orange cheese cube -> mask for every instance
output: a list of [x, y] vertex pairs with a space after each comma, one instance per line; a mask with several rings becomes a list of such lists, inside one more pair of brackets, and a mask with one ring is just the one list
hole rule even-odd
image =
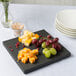
[[21, 60], [22, 63], [26, 63], [28, 61], [28, 57], [23, 57]]
[[38, 49], [34, 49], [33, 51], [32, 49], [32, 53], [35, 55], [38, 55], [39, 51], [38, 53]]
[[22, 54], [18, 54], [17, 58], [19, 59], [17, 60], [21, 60], [23, 56]]
[[35, 34], [34, 37], [39, 38], [39, 35], [37, 34]]
[[35, 62], [35, 58], [33, 57], [28, 59], [30, 60], [29, 61], [31, 64]]

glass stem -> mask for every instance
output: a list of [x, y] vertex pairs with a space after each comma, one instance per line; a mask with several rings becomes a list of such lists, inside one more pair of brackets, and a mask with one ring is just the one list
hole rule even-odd
[[8, 22], [8, 8], [5, 8], [5, 21]]
[[5, 21], [8, 22], [8, 9], [9, 3], [7, 2], [5, 2], [3, 3], [5, 15]]

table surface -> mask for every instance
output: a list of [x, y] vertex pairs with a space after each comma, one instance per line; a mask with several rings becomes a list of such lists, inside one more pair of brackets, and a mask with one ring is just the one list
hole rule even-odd
[[[3, 41], [14, 38], [13, 31], [9, 28], [3, 28], [3, 27], [0, 22], [0, 76], [76, 76], [76, 71], [75, 73], [76, 69], [76, 39], [70, 38], [65, 36], [59, 32], [55, 29], [55, 21], [56, 13], [60, 11], [60, 10], [67, 9], [76, 9], [76, 7], [74, 6], [57, 6], [41, 5], [43, 6], [39, 5], [27, 5], [15, 4], [11, 4], [10, 7], [10, 11], [13, 17], [13, 20], [16, 21], [23, 23], [24, 23], [28, 30], [31, 30], [33, 32], [39, 30], [44, 29], [48, 32], [55, 37], [59, 37], [60, 41], [60, 43], [68, 49], [72, 54], [73, 55], [69, 58], [65, 59], [61, 61], [45, 67], [30, 73], [26, 75], [27, 74], [23, 74], [23, 73], [17, 65], [4, 47], [2, 43], [2, 41]], [[1, 9], [0, 15], [2, 11], [2, 6], [0, 4], [0, 11]]]

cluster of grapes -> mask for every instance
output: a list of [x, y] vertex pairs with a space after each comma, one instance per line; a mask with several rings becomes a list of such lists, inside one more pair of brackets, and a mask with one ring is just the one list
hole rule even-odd
[[32, 44], [33, 44], [37, 47], [41, 46], [41, 45], [44, 41], [46, 39], [42, 39], [44, 38], [40, 35], [39, 39], [34, 39], [32, 40]]
[[33, 44], [37, 47], [42, 46], [42, 48], [50, 47], [54, 48], [58, 51], [61, 50], [61, 46], [58, 42], [59, 39], [57, 38], [52, 39], [51, 36], [52, 35], [47, 35], [47, 37], [43, 37], [40, 35], [39, 39], [34, 39], [32, 40], [32, 44]]
[[42, 52], [45, 56], [46, 58], [50, 58], [52, 55], [56, 55], [57, 53], [57, 52], [55, 48], [44, 48]]

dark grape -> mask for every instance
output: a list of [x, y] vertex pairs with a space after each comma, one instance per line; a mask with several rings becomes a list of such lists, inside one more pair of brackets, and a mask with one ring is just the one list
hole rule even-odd
[[38, 41], [36, 44], [36, 47], [39, 47], [40, 45]]
[[43, 39], [43, 42], [47, 41], [45, 40], [47, 39]]
[[42, 35], [38, 36], [41, 37], [42, 37]]
[[53, 41], [53, 43], [58, 42], [59, 38], [54, 38]]
[[54, 44], [52, 44], [52, 48], [55, 48], [55, 50], [57, 46], [54, 42]]
[[48, 35], [47, 38], [51, 38], [51, 35]]
[[46, 46], [49, 46], [50, 44], [48, 40], [46, 42]]
[[59, 51], [61, 50], [61, 45], [59, 44], [58, 43], [56, 48], [58, 52]]
[[32, 42], [32, 44], [36, 44], [38, 40], [37, 39], [33, 39]]
[[40, 39], [39, 42], [39, 44], [42, 44], [43, 40], [44, 39]]
[[53, 42], [53, 40], [49, 40], [49, 43], [52, 44]]

